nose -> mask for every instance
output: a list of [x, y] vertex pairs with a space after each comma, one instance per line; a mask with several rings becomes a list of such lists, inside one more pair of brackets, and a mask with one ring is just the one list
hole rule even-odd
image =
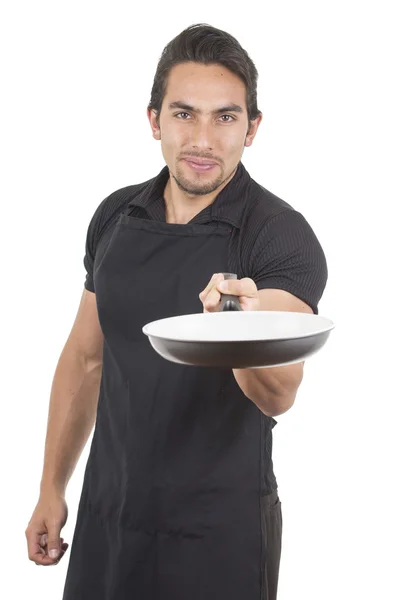
[[198, 149], [212, 150], [214, 146], [214, 142], [213, 137], [214, 133], [210, 122], [204, 121], [197, 121], [194, 126], [192, 131], [191, 144], [192, 147]]

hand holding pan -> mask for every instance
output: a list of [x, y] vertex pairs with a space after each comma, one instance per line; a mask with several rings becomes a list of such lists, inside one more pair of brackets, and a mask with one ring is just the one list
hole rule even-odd
[[[278, 311], [243, 311], [237, 297], [222, 294], [218, 312], [192, 314], [160, 319], [147, 324], [143, 328], [143, 333], [148, 336], [151, 344], [158, 354], [170, 361], [186, 365], [225, 368], [245, 368], [281, 366], [302, 361], [319, 351], [325, 344], [334, 326], [332, 321], [322, 316], [305, 313]], [[237, 279], [237, 275], [224, 273], [224, 279]]]

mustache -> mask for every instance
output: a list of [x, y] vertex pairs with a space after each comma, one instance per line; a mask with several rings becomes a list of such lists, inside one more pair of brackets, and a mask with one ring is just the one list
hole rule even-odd
[[223, 161], [217, 157], [212, 155], [195, 152], [192, 152], [192, 153], [180, 155], [179, 157], [180, 159], [193, 158], [198, 158], [203, 160], [207, 160], [215, 162], [219, 164], [223, 164]]

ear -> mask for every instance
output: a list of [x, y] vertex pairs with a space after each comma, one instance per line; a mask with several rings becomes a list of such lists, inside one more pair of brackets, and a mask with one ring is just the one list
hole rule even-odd
[[154, 139], [159, 140], [161, 139], [161, 133], [159, 125], [157, 121], [158, 121], [158, 112], [153, 109], [148, 108], [147, 110], [147, 114], [152, 131], [152, 136], [153, 134]]
[[245, 143], [244, 145], [247, 147], [251, 146], [256, 135], [259, 126], [262, 120], [262, 113], [260, 113], [258, 117], [255, 119], [250, 121], [249, 124], [249, 128], [246, 136]]

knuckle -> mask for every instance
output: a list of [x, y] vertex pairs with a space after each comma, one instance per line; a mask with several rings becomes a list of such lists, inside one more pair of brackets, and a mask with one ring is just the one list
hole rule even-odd
[[205, 307], [208, 313], [209, 312], [214, 312], [216, 307], [216, 305], [212, 303], [210, 303], [205, 306]]
[[257, 289], [254, 280], [250, 278], [244, 278], [242, 281], [243, 284], [244, 282], [244, 286], [253, 291]]

